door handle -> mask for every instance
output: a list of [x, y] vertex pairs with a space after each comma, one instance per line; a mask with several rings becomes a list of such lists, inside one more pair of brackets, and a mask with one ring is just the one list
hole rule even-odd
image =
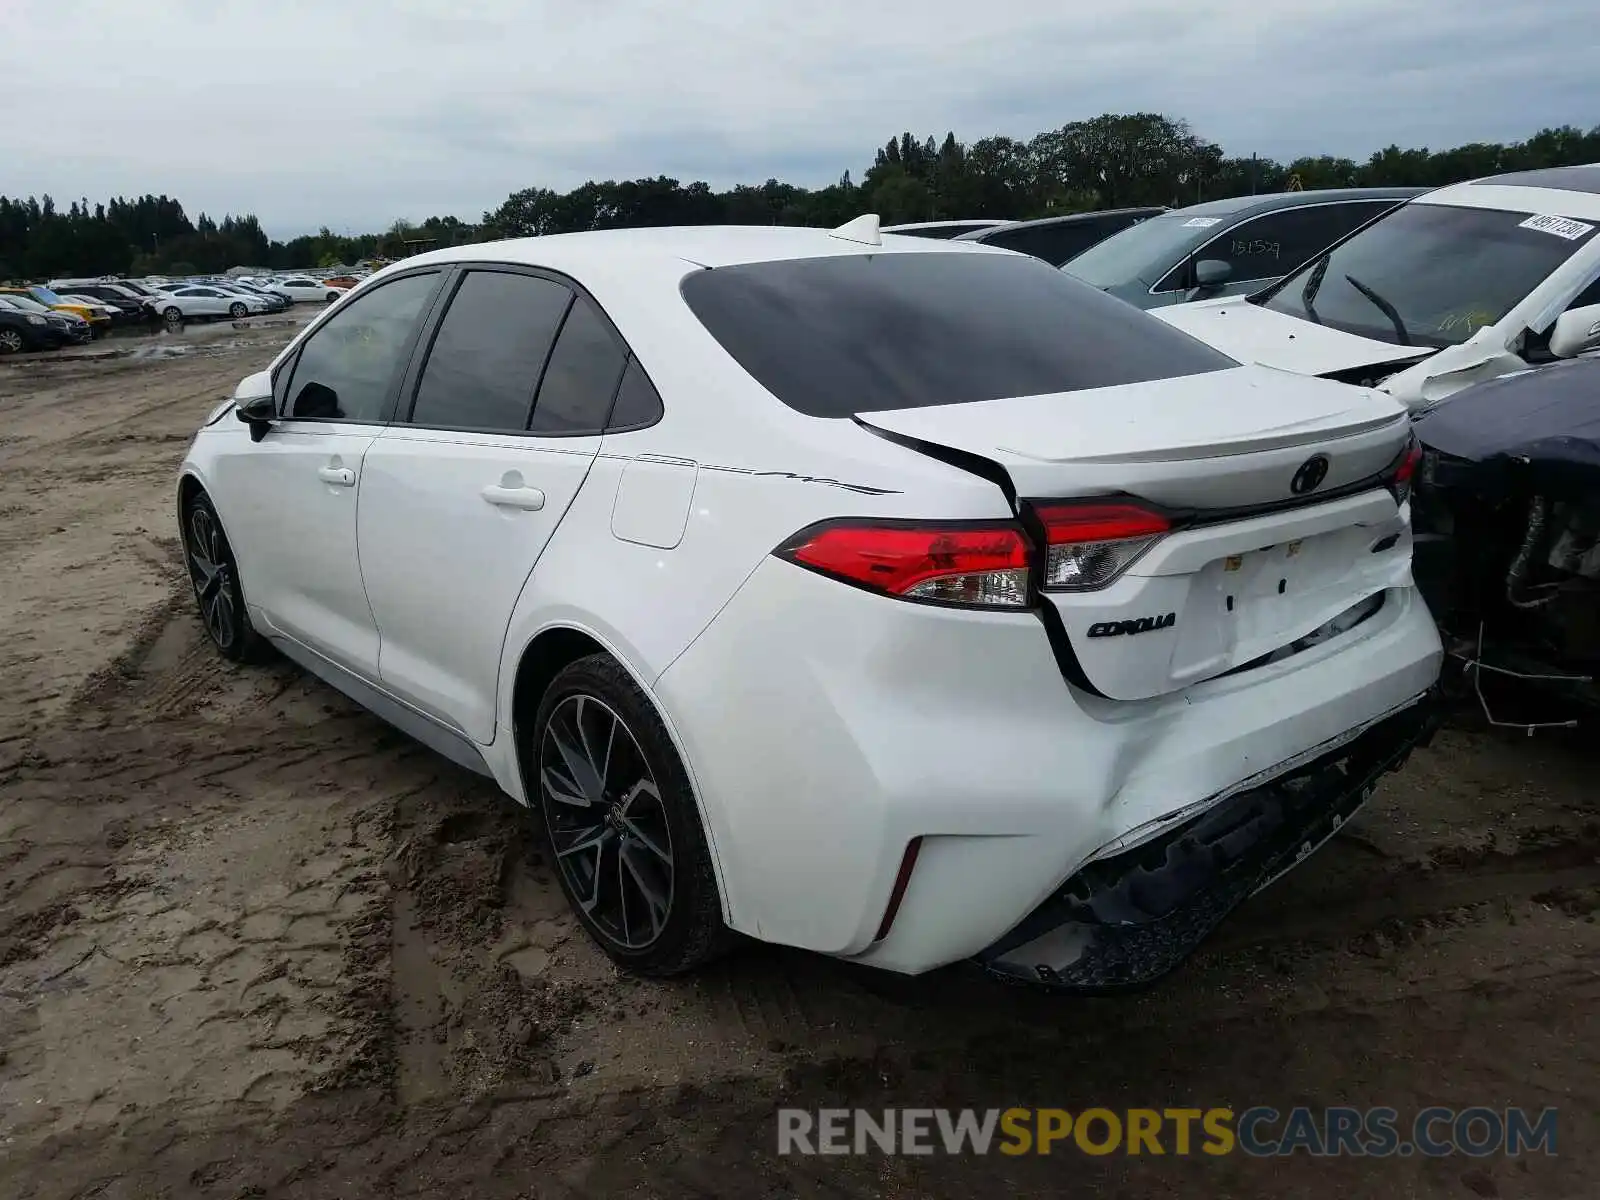
[[485, 501], [498, 507], [534, 511], [542, 509], [546, 498], [542, 490], [529, 487], [508, 487], [500, 485], [490, 485], [483, 488], [481, 494]]
[[349, 487], [354, 486], [356, 479], [354, 470], [347, 468], [323, 467], [318, 470], [318, 477], [326, 483], [336, 486]]

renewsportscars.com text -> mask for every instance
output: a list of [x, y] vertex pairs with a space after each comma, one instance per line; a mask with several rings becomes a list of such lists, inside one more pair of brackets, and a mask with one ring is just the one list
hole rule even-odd
[[1187, 1155], [1279, 1157], [1301, 1154], [1313, 1157], [1424, 1157], [1556, 1154], [1557, 1109], [1427, 1107], [1408, 1117], [1390, 1107], [1273, 1108], [1259, 1105], [1238, 1111], [1223, 1107], [1110, 1110], [1106, 1108], [906, 1109], [780, 1109], [777, 1114], [778, 1153], [803, 1155], [892, 1154], [925, 1155], [1080, 1153], [1090, 1155]]

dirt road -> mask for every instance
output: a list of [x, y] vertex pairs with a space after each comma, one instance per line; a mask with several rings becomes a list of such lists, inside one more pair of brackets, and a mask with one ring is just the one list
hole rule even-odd
[[[1033, 1196], [1078, 1191], [1125, 1197], [1593, 1197], [1600, 1164], [1600, 801], [1595, 752], [1573, 738], [1509, 739], [1466, 726], [1448, 733], [1385, 786], [1359, 822], [1302, 870], [1252, 902], [1196, 960], [1157, 989], [1132, 999], [1066, 1000], [1006, 989], [954, 972], [904, 988], [809, 956], [754, 948], [692, 981], [653, 986], [617, 976], [570, 921], [523, 817], [487, 785], [412, 744], [286, 664], [234, 670], [208, 652], [182, 576], [172, 510], [172, 475], [197, 421], [289, 332], [273, 327], [157, 341], [130, 357], [0, 363], [0, 1197]], [[1279, 1160], [1053, 1155], [1047, 1158], [795, 1158], [776, 1155], [776, 1107], [1015, 1106], [1103, 1107], [1356, 1105], [1560, 1107], [1557, 1157]]]

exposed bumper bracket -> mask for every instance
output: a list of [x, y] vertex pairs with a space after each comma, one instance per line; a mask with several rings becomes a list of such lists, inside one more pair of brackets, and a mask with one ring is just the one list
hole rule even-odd
[[1148, 985], [1180, 964], [1235, 907], [1305, 859], [1334, 834], [1369, 798], [1382, 774], [1399, 768], [1416, 745], [1426, 744], [1438, 724], [1439, 708], [1432, 690], [1343, 746], [1262, 786], [1236, 794], [1168, 832], [1123, 853], [1089, 863], [1006, 936], [975, 957], [982, 967], [1006, 980], [1073, 992], [1110, 992]]

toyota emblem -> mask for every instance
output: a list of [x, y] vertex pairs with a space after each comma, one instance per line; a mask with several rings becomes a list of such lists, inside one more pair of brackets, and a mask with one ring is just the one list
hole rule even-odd
[[1290, 483], [1292, 494], [1301, 495], [1311, 492], [1321, 485], [1326, 478], [1330, 467], [1329, 459], [1325, 455], [1317, 454], [1305, 461], [1295, 473]]

